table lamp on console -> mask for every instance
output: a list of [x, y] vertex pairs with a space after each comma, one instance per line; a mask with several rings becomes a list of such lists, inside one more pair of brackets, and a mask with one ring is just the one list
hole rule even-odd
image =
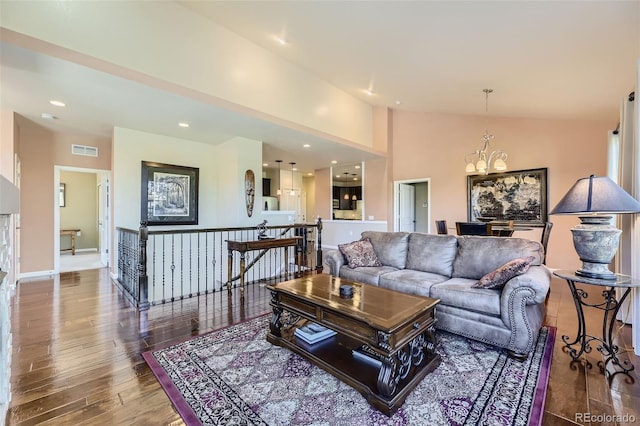
[[575, 249], [580, 259], [583, 263], [581, 268], [576, 271], [576, 275], [591, 278], [616, 280], [616, 275], [607, 268], [618, 249], [620, 235], [622, 231], [611, 224], [612, 214], [640, 213], [640, 203], [608, 177], [598, 177], [593, 175], [578, 180], [549, 214], [579, 214], [580, 224], [571, 229]]

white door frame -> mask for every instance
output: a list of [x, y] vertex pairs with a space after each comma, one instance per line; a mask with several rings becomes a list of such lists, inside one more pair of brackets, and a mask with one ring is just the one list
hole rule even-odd
[[428, 222], [428, 232], [431, 233], [431, 189], [430, 178], [417, 178], [419, 179], [400, 180], [394, 181], [393, 188], [393, 196], [394, 204], [393, 215], [394, 231], [398, 232], [400, 225], [399, 221], [400, 219], [399, 214], [400, 208], [399, 201], [400, 184], [404, 184], [421, 183], [425, 182], [428, 183], [428, 204], [427, 211], [429, 219]]
[[111, 224], [110, 205], [111, 201], [110, 188], [110, 176], [106, 173], [99, 174], [99, 181], [97, 185], [99, 199], [98, 204], [99, 245], [98, 250], [101, 256], [101, 260], [104, 266], [108, 267], [110, 266], [111, 244], [110, 234]]
[[[58, 198], [60, 183], [60, 172], [63, 171], [93, 173], [99, 175], [107, 174], [110, 182], [111, 180], [111, 171], [109, 170], [84, 168], [54, 165], [54, 183], [53, 187], [54, 195], [54, 226], [53, 230], [54, 234], [54, 244], [53, 251], [54, 267], [53, 274], [59, 274], [60, 270], [60, 215], [59, 196]], [[109, 241], [112, 241], [112, 233], [111, 226], [109, 223], [108, 231]]]

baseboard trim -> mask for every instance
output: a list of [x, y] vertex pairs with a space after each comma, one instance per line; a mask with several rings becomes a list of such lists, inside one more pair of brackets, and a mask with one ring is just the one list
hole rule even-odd
[[20, 276], [20, 280], [25, 279], [43, 277], [48, 276], [52, 276], [57, 274], [55, 271], [51, 270], [47, 271], [38, 271], [25, 273], [21, 273]]
[[[96, 248], [85, 248], [81, 249], [76, 249], [75, 251], [76, 253], [83, 252], [98, 252], [98, 249]], [[60, 253], [60, 255], [72, 255], [70, 249], [65, 249], [65, 251], [64, 253]]]

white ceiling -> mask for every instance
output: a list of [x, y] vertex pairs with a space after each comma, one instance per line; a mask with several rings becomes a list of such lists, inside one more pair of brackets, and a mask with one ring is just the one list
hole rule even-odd
[[[335, 86], [371, 104], [413, 111], [471, 114], [485, 114], [484, 88], [495, 89], [489, 100], [489, 115], [540, 118], [611, 120], [612, 129], [616, 124], [622, 99], [635, 88], [636, 68], [640, 52], [640, 1], [509, 1], [204, 1], [180, 2], [187, 8], [306, 69]], [[265, 160], [296, 158], [302, 170], [326, 167], [329, 160], [337, 156], [347, 163], [364, 157], [357, 150], [191, 99], [178, 96], [42, 54], [1, 43], [0, 104], [41, 125], [61, 131], [109, 136], [114, 125], [216, 144], [236, 134], [265, 141]], [[181, 111], [192, 126], [188, 129], [175, 128], [175, 111]], [[63, 92], [67, 108], [57, 109], [48, 105], [47, 101]], [[43, 111], [59, 116], [59, 120], [47, 121], [39, 117]], [[300, 148], [303, 141], [312, 143], [312, 152]], [[275, 42], [276, 35], [288, 40], [285, 46]], [[365, 93], [366, 88], [375, 92], [370, 96]]]

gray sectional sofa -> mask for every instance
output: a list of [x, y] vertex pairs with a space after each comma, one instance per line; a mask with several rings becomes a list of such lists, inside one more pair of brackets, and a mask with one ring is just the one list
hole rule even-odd
[[[545, 314], [545, 299], [549, 289], [551, 273], [541, 262], [545, 255], [540, 242], [517, 238], [438, 235], [418, 233], [364, 231], [361, 237], [369, 239], [381, 266], [373, 266], [350, 268], [340, 250], [328, 250], [325, 260], [330, 269], [330, 274], [355, 281], [408, 293], [440, 299], [440, 303], [436, 310], [437, 328], [507, 349], [510, 356], [520, 359], [525, 359], [533, 349]], [[472, 288], [473, 284], [486, 274], [517, 258], [522, 258], [533, 255], [534, 260], [526, 272], [508, 280], [502, 289]]]

